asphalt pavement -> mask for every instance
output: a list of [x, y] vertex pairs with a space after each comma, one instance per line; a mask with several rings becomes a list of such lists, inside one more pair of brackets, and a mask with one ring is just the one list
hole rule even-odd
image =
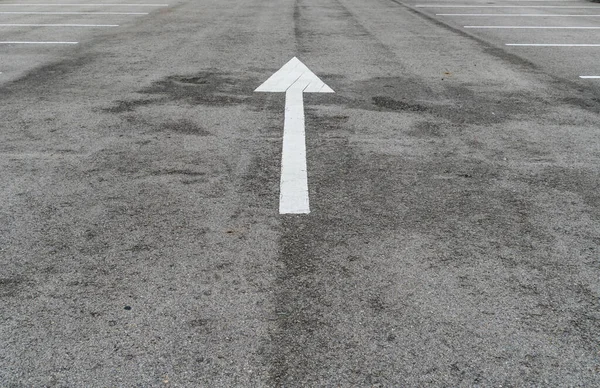
[[[0, 1], [0, 190], [0, 387], [600, 387], [600, 78], [600, 28], [600, 3], [577, 0], [554, 1], [238, 0], [66, 3]], [[306, 174], [288, 174], [308, 187], [289, 185], [311, 203], [301, 215], [283, 211], [282, 157]], [[284, 68], [275, 87], [254, 91], [294, 57], [313, 73]], [[312, 83], [316, 77], [336, 93], [312, 93], [308, 83], [294, 90], [307, 74]], [[292, 143], [282, 156], [283, 129]]]

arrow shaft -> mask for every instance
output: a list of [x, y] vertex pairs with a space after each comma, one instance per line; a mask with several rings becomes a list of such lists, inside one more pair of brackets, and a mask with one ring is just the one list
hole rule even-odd
[[306, 214], [310, 213], [307, 174], [306, 150], [305, 131], [305, 122], [303, 98], [303, 88], [291, 88], [286, 91], [285, 114], [281, 170], [280, 193], [280, 214]]

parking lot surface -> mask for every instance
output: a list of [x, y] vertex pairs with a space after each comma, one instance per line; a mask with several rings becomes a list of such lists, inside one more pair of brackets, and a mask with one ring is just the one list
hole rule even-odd
[[414, 387], [591, 387], [600, 385], [600, 61], [600, 3], [576, 0], [563, 1], [217, 0], [121, 3], [0, 2], [0, 171], [4, 181], [0, 194], [0, 387], [301, 387], [305, 386]]

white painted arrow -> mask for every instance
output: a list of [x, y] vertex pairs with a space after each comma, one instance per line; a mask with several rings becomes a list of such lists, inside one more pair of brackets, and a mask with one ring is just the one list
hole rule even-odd
[[322, 81], [298, 59], [294, 57], [260, 86], [254, 92], [286, 92], [285, 113], [280, 186], [280, 203], [279, 210], [280, 214], [310, 214], [308, 189], [305, 132], [305, 121], [303, 99], [303, 93], [334, 93], [334, 91]]

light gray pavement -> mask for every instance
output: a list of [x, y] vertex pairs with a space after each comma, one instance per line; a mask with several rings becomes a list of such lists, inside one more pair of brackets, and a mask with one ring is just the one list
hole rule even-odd
[[[147, 16], [152, 13], [170, 12], [169, 7], [157, 6], [163, 4], [156, 2], [139, 3], [131, 2], [114, 2], [107, 6], [100, 5], [107, 2], [82, 1], [80, 2], [38, 1], [0, 1], [0, 42], [12, 41], [23, 42], [77, 42], [77, 46], [61, 44], [21, 44], [7, 45], [0, 43], [0, 72], [4, 73], [0, 79], [0, 83], [18, 79], [41, 65], [59, 62], [64, 58], [76, 56], [77, 50], [91, 40], [98, 40], [115, 35], [115, 28], [120, 32], [129, 26], [139, 23], [152, 23], [152, 17]], [[176, 6], [179, 1], [172, 1], [170, 7]], [[67, 6], [70, 2], [77, 5]]]
[[[600, 269], [599, 88], [576, 78], [581, 68], [556, 67], [504, 46], [501, 34], [467, 36], [459, 27], [415, 7], [388, 0], [210, 0], [181, 2], [120, 23], [120, 28], [78, 33], [22, 30], [22, 36], [79, 39], [76, 48], [0, 47], [0, 64], [13, 64], [19, 76], [0, 70], [0, 169], [4, 181], [0, 201], [0, 385], [10, 387], [119, 387], [482, 386], [600, 386]], [[309, 182], [311, 215], [278, 215], [279, 173], [285, 95], [254, 93], [254, 89], [295, 55], [337, 92], [333, 95], [305, 94]]]
[[[600, 75], [600, 62], [596, 59], [600, 57], [600, 3], [581, 0], [553, 1], [510, 1], [506, 0], [490, 1], [469, 0], [465, 1], [442, 1], [426, 0], [403, 3], [451, 27], [482, 40], [494, 46], [504, 46], [508, 44], [595, 44], [599, 46], [595, 47], [504, 47], [504, 51], [520, 57], [556, 76], [571, 79], [589, 75]], [[585, 86], [598, 90], [600, 81], [582, 81]], [[473, 27], [492, 27], [496, 26], [513, 27], [537, 27], [526, 29], [504, 28], [464, 28], [468, 26]]]

